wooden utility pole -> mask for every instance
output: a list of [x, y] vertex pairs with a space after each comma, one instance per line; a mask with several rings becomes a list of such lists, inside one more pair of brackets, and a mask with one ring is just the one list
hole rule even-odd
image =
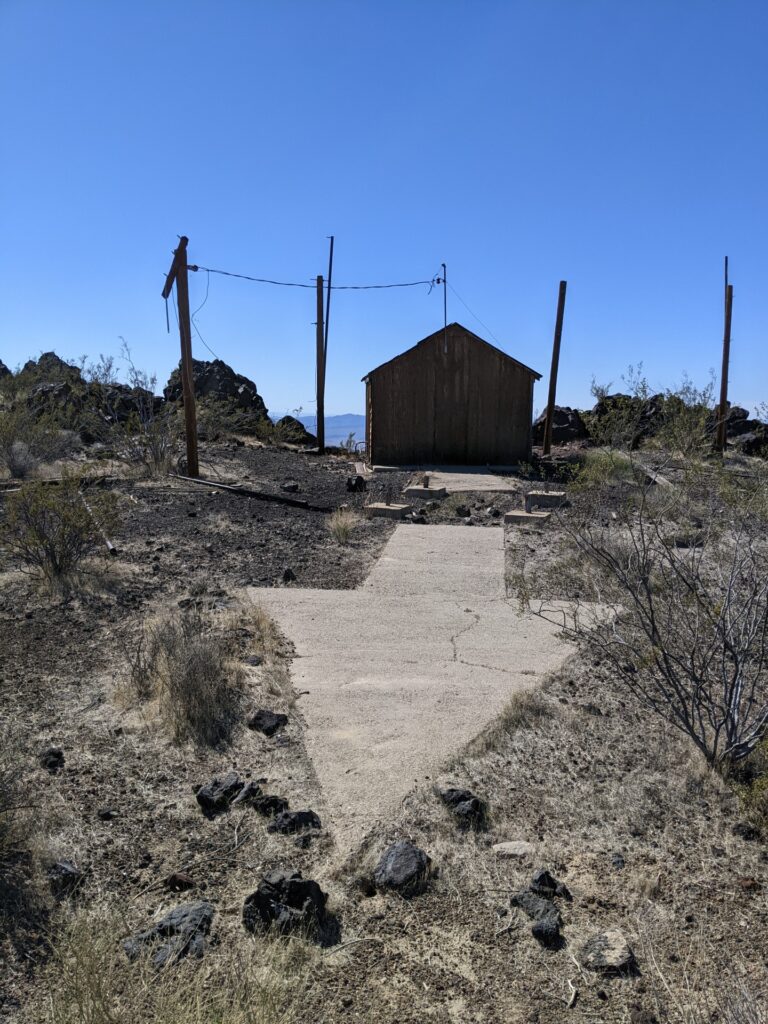
[[733, 295], [733, 285], [726, 284], [725, 318], [721, 377], [720, 400], [718, 411], [717, 447], [720, 452], [725, 452], [727, 436], [728, 398], [728, 381], [730, 350]]
[[181, 376], [185, 422], [187, 458], [187, 475], [195, 478], [199, 477], [197, 441], [196, 413], [192, 362], [191, 327], [189, 304], [187, 252], [188, 237], [182, 236], [174, 253], [174, 258], [161, 295], [167, 300], [175, 281], [176, 286], [181, 352]]
[[556, 395], [556, 389], [564, 311], [567, 285], [567, 281], [560, 281], [558, 302], [549, 385], [548, 403], [543, 442], [543, 455], [549, 455], [551, 450], [552, 429]]
[[325, 360], [324, 312], [323, 275], [316, 277], [317, 301], [316, 346], [317, 370], [316, 368], [317, 408], [316, 427], [319, 453], [323, 455], [325, 448], [324, 423]]

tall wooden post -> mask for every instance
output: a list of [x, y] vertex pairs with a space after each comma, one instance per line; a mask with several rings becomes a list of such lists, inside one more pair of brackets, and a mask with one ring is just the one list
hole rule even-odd
[[324, 421], [325, 362], [324, 311], [323, 282], [323, 276], [321, 275], [316, 278], [317, 297], [316, 354], [317, 367], [316, 371], [317, 407], [316, 428], [319, 453], [323, 455], [325, 448]]
[[717, 448], [721, 452], [725, 452], [727, 437], [728, 398], [728, 382], [733, 294], [733, 286], [729, 284], [726, 287], [725, 319], [721, 376], [720, 400], [718, 412]]
[[192, 362], [191, 327], [189, 304], [187, 257], [188, 237], [182, 236], [174, 253], [174, 258], [162, 294], [166, 300], [175, 281], [177, 299], [181, 353], [181, 376], [184, 410], [187, 459], [187, 475], [191, 477], [199, 477], [195, 397]]
[[551, 447], [552, 429], [556, 395], [556, 389], [564, 311], [567, 283], [566, 281], [561, 281], [559, 287], [559, 295], [553, 346], [553, 350], [549, 386], [548, 401], [543, 442], [543, 455], [550, 455]]
[[187, 476], [199, 477], [197, 441], [196, 412], [192, 363], [191, 324], [189, 305], [187, 255], [188, 237], [182, 236], [174, 253], [174, 259], [163, 290], [163, 297], [167, 298], [175, 281], [176, 286], [181, 352], [181, 376], [185, 422], [186, 447], [187, 451]]

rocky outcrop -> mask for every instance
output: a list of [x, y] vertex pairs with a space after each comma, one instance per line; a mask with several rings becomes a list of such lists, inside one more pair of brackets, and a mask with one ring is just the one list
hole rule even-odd
[[0, 360], [0, 379], [11, 375], [10, 369]]
[[291, 443], [305, 445], [317, 445], [317, 439], [313, 434], [309, 433], [303, 423], [291, 415], [284, 416], [275, 423], [275, 430], [277, 438]]
[[[588, 436], [588, 430], [578, 410], [570, 407], [555, 406], [553, 414], [552, 437], [552, 444], [561, 444], [574, 441], [585, 440]], [[535, 420], [532, 429], [532, 438], [534, 445], [543, 443], [546, 420], [546, 411]]]
[[[238, 374], [222, 360], [216, 359], [212, 361], [193, 360], [192, 364], [195, 393], [196, 398], [224, 402], [239, 410], [250, 413], [256, 420], [268, 420], [268, 410], [253, 381], [242, 375]], [[182, 391], [180, 371], [180, 366], [173, 371], [164, 392], [164, 396], [167, 401], [178, 402], [182, 401]]]

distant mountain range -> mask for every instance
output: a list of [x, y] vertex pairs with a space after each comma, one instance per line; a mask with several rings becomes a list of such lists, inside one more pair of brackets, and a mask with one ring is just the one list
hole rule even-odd
[[[354, 414], [344, 414], [325, 417], [325, 442], [330, 445], [337, 445], [347, 440], [350, 434], [354, 434], [354, 441], [363, 441], [365, 437], [365, 416]], [[298, 417], [310, 433], [316, 434], [316, 416], [303, 416]]]

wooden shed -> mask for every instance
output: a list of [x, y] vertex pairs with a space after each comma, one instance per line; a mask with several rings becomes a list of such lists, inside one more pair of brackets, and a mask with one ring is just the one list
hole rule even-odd
[[542, 376], [456, 322], [428, 336], [413, 347], [369, 372], [363, 379], [366, 385], [366, 436], [368, 459], [379, 464], [408, 465], [449, 464], [462, 465], [508, 465], [530, 456], [534, 382]]

